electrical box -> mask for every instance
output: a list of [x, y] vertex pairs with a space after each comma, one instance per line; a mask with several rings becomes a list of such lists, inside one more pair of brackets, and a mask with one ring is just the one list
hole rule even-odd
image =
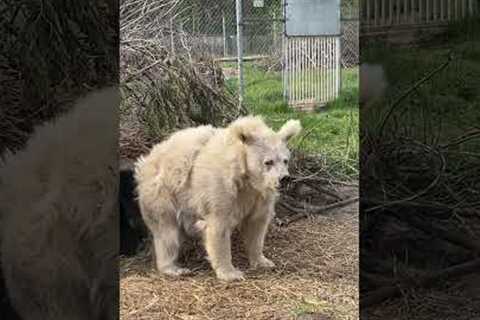
[[340, 0], [286, 0], [285, 7], [286, 29], [286, 36], [332, 36], [341, 34], [340, 19]]

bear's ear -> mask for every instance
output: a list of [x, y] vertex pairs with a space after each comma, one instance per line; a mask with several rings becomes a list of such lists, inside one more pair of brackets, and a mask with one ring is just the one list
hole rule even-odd
[[299, 120], [289, 120], [284, 124], [278, 132], [278, 134], [281, 138], [283, 141], [287, 142], [293, 137], [299, 134], [302, 129], [302, 128], [301, 124]]
[[240, 141], [245, 144], [252, 144], [255, 140], [257, 135], [265, 126], [262, 118], [257, 116], [248, 116], [246, 117], [240, 118], [230, 124], [227, 129], [232, 140]]

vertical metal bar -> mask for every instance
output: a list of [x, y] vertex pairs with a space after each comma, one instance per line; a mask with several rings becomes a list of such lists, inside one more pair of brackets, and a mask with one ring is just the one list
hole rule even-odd
[[342, 73], [340, 60], [342, 51], [341, 48], [341, 43], [340, 38], [338, 35], [336, 38], [336, 74], [337, 72], [336, 79], [336, 97], [338, 97], [341, 89], [342, 79]]
[[433, 0], [433, 22], [436, 22], [438, 18], [437, 5], [437, 0]]
[[296, 84], [295, 77], [296, 68], [295, 61], [295, 48], [294, 46], [295, 42], [295, 38], [293, 37], [290, 38], [291, 44], [291, 68], [292, 66], [291, 73], [292, 81], [291, 85], [292, 91], [292, 104], [295, 99], [295, 92], [296, 92], [295, 88]]
[[297, 38], [296, 37], [292, 39], [293, 41], [292, 45], [293, 53], [293, 75], [294, 91], [293, 100], [296, 104], [297, 101], [298, 93], [298, 60], [297, 58], [298, 54], [298, 50], [297, 46], [298, 46]]
[[312, 90], [312, 98], [313, 102], [316, 102], [316, 37], [312, 37], [311, 60], [312, 68], [311, 66], [312, 78], [312, 82], [311, 86]]
[[323, 58], [323, 54], [324, 50], [323, 45], [324, 38], [323, 36], [319, 38], [319, 58], [320, 64], [319, 77], [320, 75], [319, 90], [320, 102], [323, 103], [324, 85], [324, 78], [323, 71], [324, 73]]
[[300, 37], [297, 39], [298, 45], [298, 52], [297, 50], [299, 67], [298, 80], [298, 101], [300, 102], [302, 99], [302, 88], [303, 70], [302, 51], [302, 37]]
[[323, 84], [323, 99], [322, 97], [323, 102], [324, 102], [328, 93], [327, 90], [328, 88], [327, 83], [328, 85], [327, 68], [327, 49], [328, 51], [327, 44], [327, 37], [323, 37], [323, 48], [322, 52], [323, 66], [322, 72], [323, 72], [322, 80]]
[[[330, 98], [331, 84], [331, 79], [330, 75], [331, 69], [331, 59], [330, 54], [331, 56], [330, 41], [330, 36], [326, 38], [326, 49], [327, 47], [326, 54], [326, 83], [327, 87], [326, 94], [326, 98], [327, 102]], [[379, 0], [375, 0], [375, 4], [377, 1]]]
[[310, 37], [306, 37], [305, 40], [305, 48], [304, 52], [305, 66], [305, 99], [308, 99], [309, 97], [309, 45]]
[[291, 37], [286, 37], [286, 39], [288, 54], [287, 58], [288, 64], [287, 70], [288, 74], [288, 87], [287, 91], [288, 97], [288, 101], [289, 105], [292, 99], [293, 85], [293, 81], [292, 76], [293, 78], [292, 71], [292, 58], [293, 54], [292, 49], [292, 41]]
[[302, 50], [303, 74], [303, 82], [302, 80], [303, 88], [303, 95], [302, 97], [304, 101], [307, 97], [307, 81], [308, 83], [307, 64], [308, 60], [307, 53], [308, 55], [307, 49], [308, 41], [308, 37], [304, 37], [303, 40]]
[[223, 41], [223, 56], [226, 57], [227, 55], [227, 44], [226, 46], [227, 41], [226, 28], [225, 15], [223, 10], [222, 12], [222, 23]]
[[458, 9], [458, 4], [457, 0], [453, 0], [454, 12], [454, 18], [452, 19], [456, 20], [457, 19]]
[[311, 86], [312, 90], [312, 99], [315, 104], [316, 100], [316, 50], [315, 52], [316, 44], [316, 37], [312, 37], [311, 59], [311, 63], [312, 67], [311, 66], [312, 78], [312, 82]]
[[292, 50], [292, 86], [293, 90], [292, 95], [292, 103], [296, 101], [297, 89], [297, 84], [298, 86], [296, 74], [297, 72], [297, 61], [296, 57], [297, 53], [296, 46], [296, 37], [292, 37], [291, 39], [292, 43], [291, 42]]
[[319, 85], [320, 81], [319, 72], [320, 71], [319, 64], [319, 56], [320, 58], [319, 51], [319, 39], [317, 36], [315, 39], [315, 100], [318, 104], [320, 102], [319, 93]]
[[324, 58], [324, 70], [323, 68], [324, 74], [324, 102], [327, 98], [328, 94], [328, 37], [325, 37], [323, 41], [324, 41], [324, 50], [322, 53], [322, 54]]
[[410, 19], [411, 23], [415, 23], [416, 19], [415, 7], [415, 3], [414, 1], [416, 0], [411, 0], [410, 3]]
[[444, 0], [440, 0], [440, 21], [443, 21], [445, 17], [444, 2]]
[[426, 14], [425, 21], [428, 23], [430, 20], [430, 0], [426, 0]]
[[292, 38], [288, 36], [287, 41], [289, 49], [288, 54], [289, 54], [288, 59], [289, 63], [288, 70], [288, 76], [289, 80], [288, 89], [289, 102], [293, 100], [293, 84], [294, 86], [293, 77], [293, 57], [292, 42]]
[[421, 0], [419, 2], [419, 22], [422, 23], [423, 23], [423, 1]]
[[328, 90], [329, 86], [328, 69], [328, 36], [324, 38], [324, 50], [323, 54], [324, 58], [324, 100], [325, 102], [328, 98]]
[[408, 0], [404, 0], [403, 17], [403, 23], [404, 23], [408, 22]]
[[281, 3], [282, 5], [281, 16], [283, 20], [281, 27], [282, 32], [281, 33], [281, 38], [282, 44], [281, 48], [282, 56], [282, 71], [283, 91], [283, 100], [288, 102], [288, 90], [289, 92], [288, 86], [289, 88], [288, 78], [286, 72], [288, 72], [288, 53], [286, 40], [285, 23], [285, 0], [282, 0]]
[[368, 26], [370, 23], [370, 0], [366, 0], [366, 20]]
[[[334, 40], [334, 36], [329, 38], [330, 44], [330, 91], [330, 101], [332, 98], [334, 93], [335, 79], [335, 68], [334, 64], [335, 60]], [[379, 9], [379, 15], [380, 13], [380, 7]]]
[[243, 45], [242, 41], [243, 35], [243, 27], [242, 4], [242, 0], [236, 0], [236, 16], [237, 38], [237, 54], [238, 66], [239, 98], [239, 110], [242, 108], [244, 95], [244, 85], [243, 62]]
[[452, 7], [451, 4], [451, 0], [447, 0], [448, 18], [449, 22], [451, 19], [452, 14], [451, 10], [452, 12], [451, 7]]
[[302, 42], [302, 91], [302, 100], [305, 100], [307, 96], [307, 91], [306, 93], [307, 85], [307, 70], [306, 66], [307, 60], [307, 53], [306, 49], [308, 38], [309, 37], [303, 37]]
[[297, 45], [296, 52], [296, 57], [297, 71], [296, 75], [297, 79], [296, 78], [297, 86], [297, 94], [296, 99], [297, 103], [301, 98], [301, 74], [302, 70], [301, 61], [301, 38], [297, 36], [296, 41], [296, 47]]
[[312, 46], [311, 50], [312, 54], [311, 58], [311, 62], [312, 82], [312, 98], [314, 102], [316, 97], [315, 91], [316, 83], [316, 56], [315, 49], [316, 41], [316, 37], [312, 37]]
[[374, 25], [377, 26], [378, 24], [378, 0], [373, 0], [374, 2]]
[[400, 14], [401, 0], [396, 0], [397, 7], [396, 8], [396, 18], [397, 24], [400, 24], [401, 23], [400, 18]]
[[304, 98], [303, 96], [305, 103], [308, 98], [309, 94], [308, 92], [309, 86], [309, 81], [308, 83], [309, 78], [308, 69], [308, 45], [309, 37], [305, 37], [304, 40], [304, 83]]
[[386, 15], [385, 0], [382, 0], [381, 8], [382, 12], [382, 18], [381, 16], [382, 25], [385, 25], [386, 23]]
[[335, 89], [335, 52], [336, 54], [335, 45], [335, 39], [334, 37], [330, 37], [330, 44], [331, 42], [330, 48], [331, 52], [330, 56], [331, 60], [330, 64], [331, 66], [331, 71], [330, 75], [331, 79], [331, 90], [330, 88], [331, 93], [330, 100], [334, 97]]
[[[328, 101], [330, 92], [330, 79], [329, 75], [330, 67], [330, 59], [329, 55], [330, 55], [329, 45], [329, 41], [330, 37], [326, 37], [326, 49], [325, 53], [326, 59], [326, 69], [325, 67], [326, 73], [326, 101]], [[375, 0], [374, 4], [375, 2], [378, 0]]]
[[294, 80], [295, 86], [294, 101], [296, 104], [298, 97], [298, 74], [299, 70], [298, 57], [298, 39], [296, 36], [294, 39]]
[[275, 11], [273, 14], [273, 23], [272, 27], [273, 37], [273, 52], [272, 52], [274, 55], [277, 50], [277, 23], [276, 21], [277, 19]]
[[298, 52], [299, 72], [298, 83], [299, 87], [298, 88], [299, 90], [298, 101], [301, 101], [302, 99], [303, 94], [302, 89], [303, 69], [302, 50], [302, 37], [300, 37], [297, 39], [298, 43]]
[[335, 39], [334, 37], [330, 37], [330, 48], [331, 52], [330, 56], [331, 60], [330, 64], [331, 66], [331, 70], [330, 74], [331, 80], [331, 86], [330, 90], [331, 92], [330, 99], [331, 101], [334, 96], [335, 90], [335, 71], [336, 73], [335, 66], [335, 56], [336, 52], [335, 47]]
[[304, 98], [304, 53], [303, 55], [304, 49], [304, 37], [302, 37], [298, 40], [300, 40], [300, 48], [299, 52], [300, 64], [300, 68], [301, 72], [300, 73], [300, 82], [299, 80], [300, 86], [300, 99], [298, 100], [302, 101]]
[[389, 25], [392, 25], [393, 23], [393, 1], [395, 0], [389, 0]]
[[306, 49], [307, 55], [307, 70], [306, 68], [307, 74], [307, 80], [308, 78], [307, 85], [307, 96], [310, 101], [311, 97], [311, 87], [312, 83], [311, 74], [311, 44], [312, 38], [310, 35], [307, 39], [307, 51]]
[[288, 101], [288, 86], [287, 82], [288, 59], [288, 50], [286, 46], [285, 38], [286, 37], [282, 36], [282, 75], [283, 91], [283, 95], [284, 101]]

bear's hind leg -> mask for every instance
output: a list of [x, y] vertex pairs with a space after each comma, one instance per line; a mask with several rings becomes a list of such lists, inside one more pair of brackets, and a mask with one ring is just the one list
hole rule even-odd
[[145, 222], [152, 234], [153, 238], [153, 243], [155, 255], [155, 261], [157, 269], [160, 273], [173, 276], [178, 276], [190, 273], [189, 269], [179, 267], [177, 264], [181, 243], [181, 227], [176, 216], [175, 209], [167, 202], [163, 202], [157, 201], [155, 208], [149, 208], [141, 204], [141, 210]]
[[178, 225], [171, 223], [160, 223], [161, 229], [159, 228], [157, 232], [152, 232], [153, 236], [153, 240], [157, 270], [164, 274], [172, 276], [178, 276], [191, 273], [190, 269], [179, 267], [176, 263], [179, 253], [181, 241], [180, 240], [180, 229]]

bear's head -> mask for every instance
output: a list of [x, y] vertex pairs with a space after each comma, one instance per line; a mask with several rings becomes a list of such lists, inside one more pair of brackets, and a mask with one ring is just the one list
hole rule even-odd
[[289, 175], [288, 166], [289, 168], [290, 153], [287, 144], [290, 139], [299, 134], [302, 128], [299, 120], [289, 120], [276, 132], [267, 126], [261, 117], [247, 116], [234, 121], [228, 128], [231, 137], [238, 143], [242, 145], [241, 152], [239, 160], [243, 163], [245, 174], [255, 188], [262, 192], [270, 190], [276, 190], [283, 178]]

